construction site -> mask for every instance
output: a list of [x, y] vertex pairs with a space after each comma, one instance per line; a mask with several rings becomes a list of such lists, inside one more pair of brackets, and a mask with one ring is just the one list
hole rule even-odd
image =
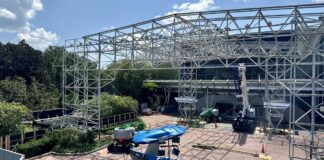
[[[168, 158], [172, 157], [171, 152], [179, 159], [190, 160], [211, 159], [271, 159], [275, 160], [298, 159], [324, 159], [324, 3], [312, 4], [220, 10], [172, 14], [88, 35], [75, 39], [66, 40], [63, 61], [62, 103], [65, 110], [73, 110], [57, 117], [38, 119], [37, 123], [64, 128], [74, 128], [86, 131], [97, 131], [101, 129], [101, 98], [102, 90], [115, 80], [115, 72], [126, 70], [132, 71], [143, 70], [177, 70], [177, 77], [169, 80], [149, 79], [145, 81], [158, 84], [157, 90], [162, 96], [163, 105], [159, 106], [163, 110], [173, 110], [167, 114], [157, 113], [150, 116], [141, 116], [148, 129], [169, 125], [183, 126], [185, 130], [175, 136], [182, 136], [180, 140], [172, 138], [172, 143], [178, 143], [176, 150], [167, 149]], [[47, 155], [35, 158], [44, 160], [73, 159], [134, 159], [131, 155], [124, 153], [112, 153], [103, 148], [92, 153], [75, 156]], [[131, 69], [115, 68], [109, 72], [102, 70], [115, 63], [127, 59], [132, 65], [139, 62], [147, 64], [147, 68], [135, 66]], [[138, 141], [142, 146], [136, 147], [140, 152], [152, 144], [145, 141]], [[152, 143], [161, 143], [159, 138]], [[73, 97], [68, 99], [66, 95]]]

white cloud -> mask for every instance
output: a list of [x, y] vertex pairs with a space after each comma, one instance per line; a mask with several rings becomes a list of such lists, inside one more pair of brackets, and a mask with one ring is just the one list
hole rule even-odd
[[57, 43], [60, 37], [55, 33], [48, 31], [41, 27], [34, 27], [31, 23], [30, 25], [30, 20], [34, 18], [38, 12], [43, 10], [43, 5], [41, 0], [0, 0], [0, 32], [7, 32], [16, 34], [16, 40], [20, 40], [25, 39], [26, 42], [36, 49], [45, 50], [49, 45], [53, 45]]
[[[0, 0], [0, 4], [1, 8], [0, 13], [0, 32], [22, 32], [28, 30], [28, 27], [30, 27], [29, 22], [29, 20], [35, 17], [36, 13], [36, 12], [41, 11], [43, 10], [43, 6], [40, 0]], [[1, 13], [7, 15], [5, 16], [1, 15]], [[7, 18], [10, 17], [12, 18]]]
[[192, 12], [196, 12], [203, 11], [219, 9], [219, 6], [216, 6], [214, 0], [199, 0], [198, 2], [194, 3], [188, 2], [180, 4], [174, 4], [172, 7], [173, 11], [167, 12], [167, 16], [168, 15], [176, 13]]
[[[215, 5], [215, 4], [214, 0], [199, 0], [198, 2], [194, 3], [188, 2], [180, 4], [173, 4], [172, 9], [173, 10], [168, 12], [164, 15], [169, 15], [178, 13], [193, 12], [198, 12], [203, 11], [214, 10], [219, 9], [219, 6]], [[171, 19], [166, 19], [162, 20], [163, 25], [164, 24], [167, 24], [172, 23], [173, 20]], [[158, 15], [153, 18], [158, 18], [162, 16]], [[191, 16], [187, 17], [190, 18], [190, 17]]]
[[324, 0], [312, 0], [313, 2], [320, 3], [324, 3]]
[[13, 20], [17, 19], [17, 16], [13, 13], [5, 8], [0, 8], [0, 17], [1, 17]]
[[39, 50], [43, 51], [50, 45], [54, 45], [58, 42], [59, 38], [59, 36], [55, 33], [48, 31], [47, 31], [43, 28], [38, 28], [29, 32], [22, 33], [18, 33], [17, 35], [17, 39], [19, 40], [23, 40], [23, 39], [34, 48]]
[[27, 19], [31, 19], [36, 15], [36, 11], [41, 11], [43, 10], [43, 6], [40, 0], [32, 0], [31, 7], [26, 13], [26, 17]]

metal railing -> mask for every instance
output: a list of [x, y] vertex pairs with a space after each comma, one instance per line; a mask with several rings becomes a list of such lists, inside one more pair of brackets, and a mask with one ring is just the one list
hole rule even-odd
[[[15, 150], [16, 146], [20, 144], [25, 143], [32, 140], [38, 139], [42, 137], [49, 131], [46, 129], [42, 129], [44, 130], [40, 130], [29, 132], [19, 134], [15, 134], [11, 135], [0, 136], [0, 148], [6, 149], [9, 150]], [[1, 158], [0, 160], [2, 160]]]
[[104, 126], [110, 128], [110, 127], [114, 127], [118, 125], [126, 122], [130, 122], [136, 120], [137, 118], [137, 116], [135, 112], [132, 112], [128, 113], [120, 114], [104, 118], [101, 119], [101, 126]]

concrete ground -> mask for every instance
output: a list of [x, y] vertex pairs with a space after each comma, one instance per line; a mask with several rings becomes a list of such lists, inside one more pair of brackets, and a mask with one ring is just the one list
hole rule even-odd
[[[180, 150], [181, 152], [180, 159], [189, 160], [200, 160], [204, 159], [209, 160], [231, 160], [235, 159], [246, 160], [259, 159], [251, 154], [260, 154], [262, 146], [266, 140], [263, 134], [256, 133], [252, 135], [233, 132], [232, 128], [230, 124], [218, 124], [216, 129], [214, 124], [209, 124], [202, 128], [189, 128], [186, 134], [181, 137]], [[125, 154], [108, 153], [106, 148], [88, 155], [82, 156], [52, 156], [52, 155], [40, 158], [38, 160], [105, 160], [109, 159], [130, 160], [131, 158]], [[271, 141], [268, 141], [264, 147], [267, 154], [271, 155], [273, 160], [288, 160], [288, 154], [289, 150], [288, 141], [285, 137], [273, 137]], [[151, 116], [143, 116], [142, 118], [147, 125], [148, 128], [152, 128], [166, 124], [176, 124], [177, 117], [162, 115], [153, 115]], [[191, 147], [197, 144], [213, 146], [219, 148], [212, 150]], [[139, 149], [144, 151], [144, 147]]]

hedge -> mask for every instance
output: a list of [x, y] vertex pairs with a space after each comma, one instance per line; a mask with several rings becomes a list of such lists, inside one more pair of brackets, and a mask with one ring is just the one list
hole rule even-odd
[[22, 144], [18, 145], [17, 150], [18, 153], [24, 154], [27, 158], [43, 154], [53, 150], [54, 146], [56, 148], [69, 148], [78, 147], [83, 145], [87, 146], [87, 144], [94, 144], [95, 134], [91, 132], [85, 133], [78, 131], [80, 130], [70, 129], [58, 129], [60, 130], [55, 130], [49, 133], [43, 137], [39, 139], [35, 140]]
[[35, 140], [33, 140], [29, 142], [22, 144], [18, 145], [17, 150], [17, 152], [25, 155], [26, 157], [27, 158], [35, 156], [46, 153], [52, 150], [55, 145], [55, 141], [49, 137], [43, 137], [43, 138]]

